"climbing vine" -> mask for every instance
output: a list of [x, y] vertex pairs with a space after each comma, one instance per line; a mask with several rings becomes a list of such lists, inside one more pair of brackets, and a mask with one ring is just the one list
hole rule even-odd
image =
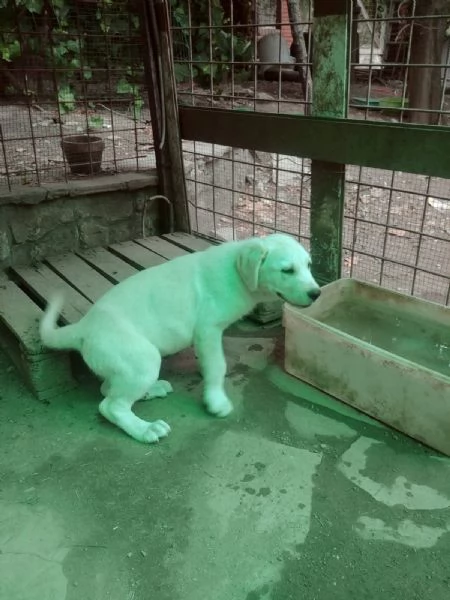
[[[142, 109], [143, 102], [137, 81], [144, 70], [138, 44], [129, 42], [140, 37], [139, 17], [129, 12], [127, 2], [118, 2], [111, 0], [92, 2], [80, 0], [0, 0], [0, 95], [13, 94], [36, 95], [43, 73], [56, 79], [58, 100], [62, 113], [75, 109], [77, 97], [83, 94], [84, 85], [91, 81], [95, 70], [99, 74], [122, 73], [113, 83], [117, 94], [129, 97], [133, 104], [135, 115]], [[15, 75], [27, 72], [27, 79]]]
[[[65, 112], [75, 109], [78, 98], [85, 98], [88, 83], [101, 83], [102, 77], [114, 85], [114, 93], [131, 102], [135, 117], [139, 118], [143, 106], [142, 85], [143, 62], [141, 54], [139, 17], [131, 11], [127, 0], [0, 0], [0, 96], [10, 94], [37, 97], [46, 93], [45, 83], [53, 94], [56, 86], [60, 111]], [[175, 68], [178, 83], [193, 77], [200, 85], [209, 85], [211, 80], [218, 82], [226, 78], [232, 68], [231, 62], [236, 60], [235, 70], [245, 70], [245, 63], [251, 61], [252, 47], [249, 38], [233, 30], [219, 0], [170, 0], [174, 42]], [[111, 81], [110, 73], [115, 73], [115, 80]]]
[[[172, 23], [174, 27], [174, 51], [176, 59], [175, 68], [177, 80], [181, 82], [190, 78], [192, 69], [193, 78], [201, 84], [209, 84], [212, 78], [216, 83], [222, 81], [229, 73], [232, 67], [231, 62], [245, 63], [251, 61], [252, 53], [251, 40], [234, 32], [219, 0], [171, 0], [172, 12]], [[244, 65], [238, 65], [243, 70]]]

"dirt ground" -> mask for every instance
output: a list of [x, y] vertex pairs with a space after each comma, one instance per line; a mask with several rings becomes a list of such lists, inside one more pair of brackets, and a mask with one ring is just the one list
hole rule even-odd
[[378, 599], [447, 600], [450, 590], [448, 559], [450, 548], [450, 461], [285, 374], [279, 363], [280, 330], [240, 324], [228, 333], [224, 341], [229, 364], [227, 385], [236, 409], [228, 419], [218, 420], [205, 414], [200, 404], [200, 379], [191, 352], [166, 360], [162, 374], [173, 383], [175, 391], [169, 398], [139, 404], [135, 410], [146, 419], [165, 418], [173, 428], [170, 436], [156, 446], [140, 445], [103, 420], [98, 413], [99, 389], [93, 379], [85, 378], [80, 388], [43, 404], [33, 399], [4, 355], [0, 354], [0, 598], [15, 600], [198, 600], [348, 600], [352, 598]]
[[[445, 304], [450, 302], [450, 180], [426, 177], [413, 174], [347, 166], [343, 275], [350, 275], [400, 291]], [[37, 165], [42, 181], [58, 181], [71, 176], [65, 167], [60, 144], [61, 135], [85, 132], [88, 123], [96, 119], [97, 128], [89, 131], [102, 136], [106, 143], [103, 164], [104, 173], [108, 173], [152, 168], [155, 163], [149, 111], [145, 109], [137, 122], [133, 121], [131, 107], [123, 106], [112, 112], [101, 106], [87, 113], [74, 111], [59, 119], [55, 111], [41, 106], [29, 109], [24, 105], [1, 104], [0, 108], [3, 142], [0, 152], [0, 190], [6, 190], [7, 175], [14, 184], [34, 185], [37, 181], [35, 173]], [[247, 167], [256, 175], [233, 196], [232, 205], [228, 208], [216, 202], [212, 187], [207, 198], [200, 201], [195, 192], [190, 198], [194, 228], [200, 233], [220, 236], [223, 229], [231, 230], [234, 237], [262, 234], [274, 227], [298, 235], [308, 245], [309, 231], [310, 169], [308, 160], [295, 159], [291, 166], [286, 166], [287, 157], [274, 157], [273, 169], [252, 164]], [[259, 81], [256, 96], [251, 83], [218, 89], [212, 106], [220, 108], [232, 105], [226, 94], [233, 94], [233, 107], [250, 107], [269, 112], [302, 112], [299, 84], [285, 82], [279, 90], [278, 82]], [[398, 120], [399, 114], [351, 109], [350, 118], [366, 118], [385, 121]], [[395, 86], [374, 84], [371, 90], [371, 96], [397, 94]], [[195, 105], [212, 105], [205, 90], [195, 89]], [[351, 97], [367, 95], [367, 84], [360, 83], [352, 87]], [[191, 88], [180, 86], [180, 103], [191, 103]], [[195, 161], [204, 161], [206, 157], [196, 152]], [[35, 143], [30, 143], [31, 129], [34, 133]], [[185, 153], [185, 161], [193, 159]]]

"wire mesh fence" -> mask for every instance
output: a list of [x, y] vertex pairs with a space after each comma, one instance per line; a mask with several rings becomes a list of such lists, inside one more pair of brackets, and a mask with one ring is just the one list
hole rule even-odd
[[[0, 190], [9, 190], [16, 184], [35, 185], [74, 178], [60, 143], [67, 136], [88, 134], [104, 141], [102, 169], [105, 173], [145, 169], [155, 164], [149, 111], [147, 106], [138, 5], [126, 0], [112, 1], [66, 0], [56, 3], [5, 1], [0, 8]], [[310, 0], [251, 0], [244, 2], [209, 0], [170, 0], [174, 62], [180, 104], [273, 113], [308, 114], [311, 107], [311, 88], [314, 84], [312, 6]], [[450, 255], [450, 181], [422, 176], [349, 166], [347, 172], [343, 273], [375, 281], [392, 288], [449, 303]], [[450, 14], [439, 14], [440, 2], [358, 0], [354, 4], [349, 72], [348, 117], [368, 120], [447, 125], [450, 112], [448, 92], [450, 52]], [[310, 162], [305, 159], [191, 142], [183, 143], [192, 222], [196, 232], [226, 240], [274, 230], [290, 232], [308, 244], [310, 200]]]
[[[311, 104], [305, 75], [312, 74], [312, 2], [308, 0], [252, 0], [245, 2], [210, 0], [171, 0], [172, 32], [174, 43], [174, 58], [180, 104], [274, 112], [308, 112]], [[363, 119], [436, 124], [447, 124], [450, 106], [446, 93], [450, 84], [450, 14], [440, 14], [439, 10], [445, 3], [435, 0], [429, 3], [412, 0], [358, 0], [353, 3], [351, 26], [350, 73], [348, 116]], [[295, 14], [290, 10], [292, 5], [298, 6]]]
[[[147, 168], [154, 165], [152, 133], [146, 95], [142, 53], [143, 47], [139, 19], [139, 5], [126, 0], [112, 1], [66, 0], [59, 2], [43, 2], [7, 0], [0, 6], [0, 189], [9, 189], [16, 184], [37, 185], [52, 181], [62, 181], [74, 176], [69, 167], [67, 154], [62, 150], [61, 141], [69, 136], [89, 136], [103, 140], [102, 171], [106, 173]], [[88, 156], [85, 172], [93, 173], [93, 159]]]
[[[315, 85], [312, 58], [312, 3], [306, 0], [297, 3], [298, 11], [293, 15], [286, 0], [253, 0], [248, 3], [229, 2], [221, 3], [217, 0], [173, 0], [172, 5], [172, 27], [179, 101], [181, 105], [277, 113], [308, 114], [312, 105], [307, 85]], [[343, 274], [374, 282], [393, 289], [448, 304], [450, 291], [450, 181], [405, 173], [347, 165], [346, 174]], [[447, 125], [450, 105], [448, 100], [450, 15], [438, 13], [436, 2], [374, 1], [353, 3], [349, 73], [348, 114], [350, 118], [377, 121]], [[277, 231], [292, 233], [308, 246], [310, 203], [310, 160], [195, 142], [184, 142], [184, 153], [192, 226], [198, 233], [220, 239], [235, 239]]]
[[293, 157], [226, 147], [198, 142], [184, 142], [185, 168], [189, 198], [196, 200], [191, 205], [192, 226], [200, 233], [223, 240], [240, 239], [254, 235], [260, 235], [277, 230], [292, 234], [307, 242], [309, 238], [310, 161]]
[[450, 104], [446, 95], [450, 79], [450, 14], [439, 14], [438, 10], [445, 3], [435, 2], [426, 3], [407, 0], [387, 3], [377, 2], [378, 8], [371, 13], [359, 10], [355, 25], [358, 29], [359, 47], [352, 54], [351, 68], [354, 75], [351, 88], [349, 107], [358, 111], [359, 115], [366, 119], [389, 119], [401, 122], [447, 125], [450, 112]]
[[171, 0], [172, 34], [174, 42], [174, 59], [180, 105], [282, 112], [291, 111], [294, 107], [297, 112], [306, 112], [311, 101], [302, 95], [301, 83], [304, 70], [310, 69], [310, 29], [312, 22], [312, 11], [309, 1], [301, 0], [298, 5], [302, 7], [301, 19], [294, 22], [300, 32], [302, 64], [296, 64], [293, 53], [298, 52], [297, 46], [293, 41], [286, 3], [273, 0], [265, 0], [241, 2], [212, 0]]
[[344, 271], [350, 275], [380, 284], [386, 287], [445, 304], [449, 304], [450, 281], [450, 181], [412, 174], [349, 166], [347, 170], [344, 243]]

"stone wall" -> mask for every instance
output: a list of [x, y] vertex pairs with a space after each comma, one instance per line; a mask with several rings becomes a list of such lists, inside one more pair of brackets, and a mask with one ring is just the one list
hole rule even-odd
[[0, 196], [0, 271], [9, 266], [31, 265], [48, 256], [90, 247], [101, 246], [142, 236], [142, 221], [144, 206], [147, 201], [145, 231], [146, 235], [158, 234], [158, 202], [147, 202], [152, 195], [156, 194], [157, 178], [155, 174], [145, 173], [129, 173], [118, 175], [54, 184], [33, 188], [24, 186], [12, 192]]

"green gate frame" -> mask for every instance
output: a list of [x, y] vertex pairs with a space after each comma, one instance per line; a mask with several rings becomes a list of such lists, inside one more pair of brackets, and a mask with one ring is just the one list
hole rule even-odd
[[346, 164], [386, 169], [446, 178], [450, 178], [450, 130], [446, 127], [397, 124], [351, 120], [346, 118], [349, 70], [351, 0], [314, 0], [314, 47], [313, 51], [314, 81], [312, 116], [259, 113], [244, 111], [180, 107], [179, 111], [181, 135], [183, 139], [302, 157], [312, 159], [311, 172], [311, 251], [317, 279], [322, 285], [341, 277], [343, 220]]

